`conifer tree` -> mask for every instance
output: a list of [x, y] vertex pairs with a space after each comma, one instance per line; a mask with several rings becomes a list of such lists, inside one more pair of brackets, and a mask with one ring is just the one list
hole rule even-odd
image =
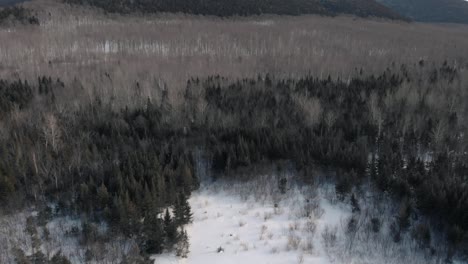
[[144, 251], [149, 254], [157, 254], [162, 252], [163, 248], [163, 232], [164, 234], [163, 226], [161, 220], [158, 216], [157, 212], [153, 212], [146, 217], [144, 223], [144, 235], [145, 239], [144, 244]]
[[178, 241], [176, 245], [176, 254], [178, 257], [187, 258], [190, 251], [189, 250], [190, 245], [189, 243], [188, 236], [185, 230], [182, 229], [179, 233], [178, 240]]
[[351, 196], [350, 203], [351, 201], [352, 211], [353, 213], [357, 213], [361, 211], [358, 200], [356, 198], [354, 192]]
[[164, 231], [166, 237], [167, 247], [170, 248], [173, 246], [177, 239], [177, 228], [173, 220], [170, 215], [169, 210], [170, 209], [166, 209], [165, 214], [163, 219]]
[[66, 257], [62, 255], [61, 251], [59, 251], [51, 258], [50, 263], [51, 264], [71, 264], [71, 263]]
[[192, 220], [192, 214], [190, 205], [185, 194], [181, 193], [178, 198], [174, 207], [174, 216], [176, 225], [179, 226], [185, 225], [191, 222]]

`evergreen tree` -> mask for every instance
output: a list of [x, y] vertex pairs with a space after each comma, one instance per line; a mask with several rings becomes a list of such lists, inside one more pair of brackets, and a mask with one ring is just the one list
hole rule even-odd
[[143, 247], [144, 251], [148, 254], [158, 254], [162, 252], [163, 248], [164, 237], [164, 233], [163, 226], [157, 212], [153, 212], [145, 218], [144, 225], [144, 239], [145, 239]]
[[164, 231], [166, 237], [167, 247], [170, 248], [173, 246], [177, 239], [177, 228], [173, 220], [170, 215], [169, 210], [170, 209], [166, 209], [165, 214], [163, 219]]
[[279, 181], [278, 186], [281, 193], [281, 194], [285, 194], [286, 192], [287, 179], [285, 178], [281, 178]]
[[174, 207], [174, 219], [177, 226], [182, 226], [187, 224], [191, 222], [192, 220], [192, 214], [190, 205], [185, 194], [181, 193], [178, 198]]
[[190, 251], [189, 250], [190, 245], [189, 242], [188, 236], [185, 230], [181, 230], [178, 237], [178, 241], [176, 245], [176, 254], [178, 257], [187, 258]]
[[62, 255], [61, 251], [59, 251], [51, 258], [50, 263], [51, 264], [71, 264], [71, 263], [66, 257]]
[[354, 193], [353, 193], [350, 200], [352, 208], [352, 212], [355, 213], [357, 213], [361, 211], [358, 200], [356, 198]]

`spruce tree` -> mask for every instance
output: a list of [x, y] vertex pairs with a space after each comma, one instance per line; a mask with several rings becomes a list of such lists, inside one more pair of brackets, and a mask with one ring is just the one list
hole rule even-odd
[[165, 214], [163, 220], [164, 231], [166, 238], [166, 243], [168, 248], [172, 248], [177, 239], [177, 228], [173, 220], [170, 215], [169, 210], [170, 209], [166, 209]]
[[187, 258], [190, 251], [189, 250], [190, 245], [189, 243], [188, 236], [185, 230], [181, 230], [178, 237], [178, 241], [176, 245], [176, 254], [178, 257]]
[[192, 214], [190, 205], [185, 194], [181, 193], [178, 198], [174, 207], [174, 214], [175, 222], [177, 226], [182, 226], [187, 224], [191, 222], [192, 220]]
[[153, 212], [146, 217], [144, 223], [144, 235], [145, 239], [144, 244], [144, 251], [149, 254], [158, 254], [162, 252], [163, 248], [163, 227], [161, 221], [156, 212]]
[[50, 263], [51, 264], [71, 264], [71, 263], [66, 257], [62, 255], [61, 251], [59, 251], [51, 258]]
[[355, 194], [353, 193], [350, 200], [352, 208], [352, 212], [355, 213], [357, 213], [361, 211], [358, 200], [357, 199], [355, 196]]

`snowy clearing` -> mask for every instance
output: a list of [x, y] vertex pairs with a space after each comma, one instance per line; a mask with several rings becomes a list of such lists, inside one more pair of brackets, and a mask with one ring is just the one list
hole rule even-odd
[[187, 227], [190, 238], [190, 253], [188, 259], [180, 259], [170, 254], [165, 254], [155, 257], [155, 263], [159, 264], [180, 263], [227, 263], [313, 263], [322, 264], [331, 263], [321, 245], [322, 233], [326, 227], [338, 229], [346, 218], [350, 216], [351, 212], [350, 208], [343, 204], [332, 204], [308, 187], [290, 186], [284, 195], [277, 190], [277, 181], [264, 178], [255, 183], [225, 184], [215, 183], [208, 186], [203, 186], [193, 194], [190, 200], [194, 217], [193, 224]]
[[[342, 202], [337, 199], [334, 185], [323, 184], [316, 186], [305, 185], [294, 182], [293, 177], [288, 175], [288, 184], [286, 192], [282, 195], [278, 187], [279, 176], [265, 176], [245, 183], [229, 183], [221, 181], [204, 185], [192, 195], [190, 202], [193, 214], [193, 223], [186, 227], [190, 242], [190, 252], [187, 258], [178, 258], [172, 252], [154, 256], [155, 264], [169, 264], [182, 263], [186, 264], [237, 263], [263, 263], [267, 264], [302, 263], [323, 264], [340, 263], [396, 263], [443, 263], [443, 250], [434, 255], [427, 249], [422, 248], [413, 240], [409, 231], [402, 234], [399, 242], [394, 242], [391, 229], [396, 208], [387, 198], [381, 197], [378, 202], [369, 202], [364, 198], [359, 200], [361, 210], [353, 212], [348, 196]], [[437, 239], [433, 239], [434, 247], [437, 247]], [[378, 218], [378, 229], [374, 227]]]

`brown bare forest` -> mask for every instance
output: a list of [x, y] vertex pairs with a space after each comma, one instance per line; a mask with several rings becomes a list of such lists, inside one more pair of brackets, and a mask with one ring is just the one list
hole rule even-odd
[[398, 67], [402, 64], [413, 65], [422, 60], [428, 63], [441, 64], [444, 60], [458, 67], [466, 65], [468, 53], [468, 26], [456, 25], [437, 25], [377, 20], [368, 20], [344, 16], [335, 18], [316, 16], [261, 16], [246, 18], [222, 18], [165, 14], [149, 16], [106, 14], [98, 10], [62, 4], [52, 0], [39, 0], [24, 4], [38, 12], [40, 26], [22, 26], [0, 29], [0, 76], [4, 78], [22, 78], [33, 80], [42, 75], [60, 77], [67, 85], [77, 78], [83, 87], [96, 89], [84, 93], [89, 96], [93, 93], [108, 94], [104, 98], [113, 98], [127, 105], [129, 98], [133, 98], [135, 89], [128, 89], [136, 86], [145, 99], [157, 96], [155, 87], [170, 89], [171, 100], [175, 103], [178, 92], [184, 89], [188, 78], [192, 76], [201, 77], [218, 74], [225, 77], [253, 77], [259, 74], [269, 73], [279, 77], [291, 77], [309, 74], [319, 77], [330, 76], [346, 80], [355, 75], [362, 69], [365, 75], [382, 73], [387, 67]]

